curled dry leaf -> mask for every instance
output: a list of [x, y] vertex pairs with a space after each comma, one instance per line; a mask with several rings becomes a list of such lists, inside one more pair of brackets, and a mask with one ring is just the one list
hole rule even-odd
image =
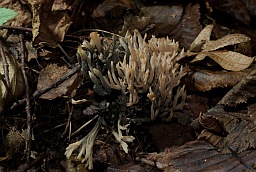
[[151, 154], [147, 156], [145, 160], [141, 159], [143, 162], [156, 165], [160, 169], [166, 172], [172, 172], [176, 171], [183, 172], [192, 171], [190, 172], [209, 171], [207, 172], [216, 171], [226, 171], [239, 172], [247, 170], [253, 170], [253, 165], [255, 162], [256, 150], [247, 151], [237, 154], [237, 157], [230, 154], [228, 155], [223, 155], [218, 152], [213, 146], [206, 142], [201, 140], [197, 140], [195, 141], [191, 141], [180, 147], [170, 151], [163, 152], [156, 154]]
[[[68, 72], [69, 69], [65, 66], [59, 67], [61, 66], [57, 66], [57, 64], [49, 64], [45, 69], [41, 70], [39, 76], [38, 80], [37, 89], [39, 90], [48, 86], [52, 85], [52, 83], [55, 83], [64, 73]], [[74, 96], [77, 87], [80, 82], [79, 83], [80, 78], [78, 74], [75, 74], [75, 75], [65, 81], [57, 87], [52, 89], [41, 96], [40, 97], [40, 98], [45, 99], [50, 99], [48, 100], [54, 99], [63, 95], [69, 96], [70, 97]]]
[[217, 71], [205, 70], [201, 70], [190, 72], [187, 76], [185, 80], [186, 85], [188, 89], [195, 90], [203, 92], [208, 91], [214, 88], [221, 87], [228, 87], [233, 86], [250, 74], [251, 70], [247, 69], [246, 70], [240, 71]]
[[57, 47], [58, 42], [59, 42], [63, 41], [64, 37], [72, 22], [66, 11], [61, 11], [61, 9], [55, 9], [59, 6], [54, 6], [54, 10], [52, 9], [53, 7], [53, 1], [45, 0], [28, 0], [28, 4], [31, 6], [31, 10], [33, 14], [32, 24], [33, 44], [36, 45], [48, 44], [53, 47]]

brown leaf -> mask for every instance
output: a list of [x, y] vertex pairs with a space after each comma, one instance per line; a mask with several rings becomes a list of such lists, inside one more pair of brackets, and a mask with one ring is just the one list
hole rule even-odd
[[214, 51], [210, 52], [200, 52], [195, 58], [192, 62], [198, 61], [202, 60], [207, 56], [214, 60], [217, 63], [223, 68], [227, 70], [235, 71], [239, 71], [243, 70], [247, 68], [251, 65], [254, 60], [254, 58], [246, 56], [242, 54], [236, 52], [230, 51]]
[[156, 154], [147, 155], [146, 159], [153, 161], [158, 168], [163, 170], [166, 172], [172, 172], [176, 171], [183, 172], [191, 171], [195, 172], [204, 171], [225, 171], [240, 172], [245, 170], [252, 169], [255, 161], [256, 154], [256, 150], [247, 151], [237, 154], [238, 158], [232, 155], [223, 155], [218, 152], [214, 147], [205, 141], [199, 140], [189, 142], [182, 146], [173, 150], [160, 153]]
[[196, 38], [192, 43], [190, 47], [190, 51], [199, 51], [204, 44], [208, 41], [210, 41], [210, 37], [213, 29], [213, 25], [207, 25], [199, 34]]
[[[243, 118], [248, 115], [245, 114], [229, 112], [224, 112], [222, 113], [218, 113], [213, 115], [209, 115], [205, 114], [205, 119], [209, 118], [209, 120], [216, 120], [220, 123], [227, 134], [228, 135], [224, 136], [220, 135], [220, 133], [216, 131], [214, 132], [208, 129], [203, 130], [201, 134], [197, 138], [205, 140], [210, 143], [215, 147], [216, 147], [218, 151], [225, 154], [234, 152], [238, 153], [242, 152], [251, 148], [255, 148], [256, 146], [256, 127], [255, 123], [249, 118], [245, 119]], [[205, 127], [206, 129], [208, 124], [212, 125], [215, 124], [216, 127], [217, 125], [215, 122], [211, 124], [208, 120], [206, 124], [205, 122]], [[215, 126], [211, 126], [212, 129]]]
[[113, 17], [117, 17], [121, 15], [123, 10], [128, 9], [137, 9], [135, 1], [129, 0], [104, 0], [93, 12], [92, 17], [97, 18], [101, 17], [105, 17], [107, 14]]
[[241, 22], [247, 25], [250, 25], [251, 20], [249, 12], [245, 4], [242, 0], [209, 0], [207, 1], [210, 5], [210, 6], [217, 10], [219, 10], [232, 16]]
[[[71, 70], [64, 66], [61, 67], [56, 64], [49, 64], [45, 69], [41, 70], [39, 76], [38, 80], [37, 89], [39, 90], [46, 87], [51, 85], [51, 84], [56, 82], [61, 76], [69, 70]], [[79, 83], [80, 82], [75, 80], [79, 79], [79, 78], [78, 74], [75, 74], [75, 75], [65, 81], [57, 87], [52, 89], [41, 96], [39, 97], [43, 99], [47, 99], [51, 100], [54, 99], [63, 95], [66, 95], [70, 97], [73, 97], [76, 91], [76, 87]]]
[[135, 29], [139, 30], [137, 31], [142, 31], [146, 29], [150, 24], [152, 22], [150, 17], [139, 16], [133, 15], [129, 15], [124, 17], [124, 23], [122, 29], [123, 30], [119, 33], [122, 35], [125, 35], [127, 31], [133, 32], [132, 31]]
[[200, 13], [199, 11], [200, 5], [198, 4], [193, 4], [195, 5], [189, 4], [188, 4], [185, 9], [184, 14], [181, 20], [175, 29], [170, 33], [172, 37], [178, 41], [179, 41], [180, 45], [186, 49], [189, 49], [192, 43], [198, 35], [202, 29], [199, 21], [200, 17]]
[[227, 35], [219, 39], [206, 42], [203, 46], [202, 48], [204, 52], [216, 50], [220, 48], [222, 48], [229, 45], [234, 45], [239, 43], [246, 42], [250, 40], [250, 38], [245, 35], [241, 34], [231, 34]]
[[252, 70], [253, 69], [248, 69], [241, 71], [217, 71], [205, 70], [201, 69], [203, 70], [199, 70], [191, 72], [190, 72], [186, 78], [186, 88], [193, 90], [201, 91], [203, 92], [208, 91], [214, 88], [221, 87], [228, 87], [233, 86], [243, 79], [244, 78], [249, 75]]
[[48, 44], [53, 47], [56, 47], [58, 43], [59, 42], [63, 41], [65, 35], [68, 29], [72, 22], [66, 11], [52, 10], [53, 6], [53, 1], [47, 0], [28, 0], [29, 5], [31, 5], [31, 9], [33, 14], [32, 24], [33, 30], [32, 29], [33, 37], [33, 44], [36, 45]]
[[[132, 11], [136, 14], [138, 14], [138, 7], [136, 6], [139, 6], [138, 1], [128, 0], [104, 0], [103, 2], [96, 7], [97, 8], [93, 10], [92, 16], [95, 20], [106, 28], [110, 29], [113, 32], [118, 33], [121, 29], [122, 24], [123, 26], [123, 19], [127, 11]], [[126, 33], [126, 31], [122, 31], [125, 33]], [[88, 9], [87, 11], [90, 10], [92, 9]]]
[[256, 76], [254, 71], [254, 74], [248, 76], [242, 80], [236, 85], [220, 100], [219, 104], [221, 104], [231, 106], [236, 106], [237, 104], [247, 102], [248, 98], [256, 96]]
[[174, 5], [170, 6], [149, 6], [141, 8], [142, 13], [146, 16], [150, 18], [151, 18], [151, 24], [155, 25], [154, 26], [152, 35], [153, 34], [156, 35], [158, 37], [169, 35], [171, 31], [175, 28], [180, 21], [182, 17], [183, 11], [183, 7], [180, 5]]

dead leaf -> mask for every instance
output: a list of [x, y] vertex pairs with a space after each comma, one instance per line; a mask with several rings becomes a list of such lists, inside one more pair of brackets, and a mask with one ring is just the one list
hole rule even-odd
[[247, 25], [250, 25], [251, 21], [250, 15], [248, 10], [245, 4], [242, 0], [207, 0], [207, 1], [210, 5], [210, 6], [214, 8], [214, 10], [218, 10], [222, 12], [226, 13], [232, 16], [241, 22]]
[[239, 71], [243, 70], [247, 68], [251, 65], [254, 60], [254, 58], [246, 56], [242, 54], [236, 52], [230, 51], [214, 51], [210, 52], [200, 52], [195, 58], [192, 62], [198, 61], [202, 60], [207, 56], [214, 60], [217, 63], [223, 68], [227, 70], [235, 71]]
[[187, 90], [188, 89], [195, 90], [203, 92], [208, 91], [214, 88], [223, 87], [229, 87], [233, 86], [243, 79], [244, 78], [249, 75], [252, 70], [251, 68], [241, 71], [214, 71], [203, 69], [194, 71], [189, 73], [186, 78], [185, 81]]
[[100, 4], [98, 5], [96, 9], [94, 9], [92, 15], [91, 15], [95, 20], [106, 28], [109, 28], [113, 32], [118, 33], [120, 30], [121, 32], [121, 27], [123, 24], [123, 19], [126, 13], [128, 13], [128, 11], [132, 11], [136, 14], [140, 13], [138, 11], [138, 1], [128, 0], [105, 0]]
[[148, 17], [152, 20], [151, 21], [150, 23], [154, 25], [153, 29], [149, 32], [157, 37], [159, 37], [169, 35], [172, 30], [177, 26], [181, 19], [184, 11], [182, 6], [181, 5], [163, 6], [159, 6], [161, 5], [157, 6], [150, 6], [142, 7], [141, 10], [141, 14], [142, 12], [143, 16]]
[[210, 37], [213, 29], [213, 25], [207, 25], [199, 34], [196, 38], [192, 43], [190, 47], [190, 51], [199, 51], [201, 48], [206, 42], [210, 41]]
[[[228, 155], [223, 155], [218, 152], [213, 146], [206, 142], [201, 140], [197, 140], [189, 142], [182, 146], [173, 150], [163, 152], [156, 154], [151, 154], [147, 155], [146, 160], [152, 161], [154, 162], [150, 164], [155, 164], [158, 168], [167, 172], [172, 172], [176, 171], [183, 172], [191, 171], [195, 172], [204, 171], [226, 171], [239, 172], [244, 171], [249, 169], [251, 170], [255, 161], [256, 154], [256, 150], [247, 151], [237, 154], [238, 158], [230, 154]], [[143, 161], [146, 162], [148, 161]]]
[[251, 97], [255, 97], [256, 95], [256, 78], [255, 71], [253, 74], [248, 76], [242, 80], [236, 85], [220, 100], [219, 104], [221, 104], [231, 106], [235, 106], [238, 104], [247, 102], [247, 100]]
[[122, 11], [125, 9], [136, 9], [137, 7], [135, 1], [129, 0], [104, 0], [93, 12], [92, 17], [94, 18], [105, 17], [107, 14], [113, 17], [117, 17], [121, 15]]
[[[187, 56], [192, 56], [196, 55], [196, 57], [190, 62], [195, 62], [203, 60], [207, 56], [214, 60], [217, 63], [223, 68], [227, 70], [236, 71], [244, 70], [250, 66], [254, 60], [254, 58], [249, 57], [239, 53], [238, 52], [222, 50], [222, 51], [216, 49], [224, 48], [226, 46], [234, 45], [240, 43], [249, 42], [250, 38], [242, 34], [230, 34], [216, 40], [210, 40], [209, 42], [210, 36], [210, 31], [212, 31], [212, 26], [210, 25], [211, 26], [206, 26], [200, 33], [192, 44], [191, 43], [190, 49], [195, 51], [196, 52], [191, 51], [187, 51]], [[201, 48], [201, 52], [197, 52], [200, 50]]]
[[122, 35], [125, 35], [127, 31], [128, 31], [132, 32], [135, 28], [136, 29], [140, 31], [143, 31], [144, 30], [149, 26], [152, 21], [153, 20], [149, 17], [139, 16], [133, 15], [129, 15], [124, 17], [124, 23], [122, 27], [122, 31], [120, 31], [121, 36]]
[[65, 0], [54, 0], [52, 7], [53, 12], [54, 11], [61, 10], [71, 10], [72, 7], [68, 4], [67, 5], [67, 1]]
[[200, 13], [199, 11], [200, 5], [198, 4], [193, 4], [195, 5], [189, 4], [186, 7], [183, 15], [182, 18], [176, 28], [172, 30], [170, 34], [172, 38], [173, 38], [178, 41], [179, 41], [181, 47], [184, 47], [185, 49], [189, 49], [189, 48], [192, 43], [196, 38], [202, 29], [199, 21], [200, 17]]
[[10, 90], [12, 94], [11, 96], [9, 92], [6, 87], [6, 86], [0, 78], [0, 114], [4, 109], [4, 108], [13, 98], [17, 99], [18, 97], [22, 95], [25, 90], [25, 86], [21, 70], [20, 71], [20, 67], [15, 57], [10, 53], [6, 50], [8, 48], [3, 48], [5, 49], [4, 53], [6, 58], [7, 64], [4, 64], [0, 53], [0, 75], [2, 75], [4, 81], [4, 70], [3, 66], [8, 66], [8, 73], [10, 84]]
[[33, 44], [36, 45], [40, 45], [47, 44], [53, 47], [57, 47], [58, 42], [59, 42], [63, 41], [64, 37], [72, 22], [66, 11], [52, 10], [54, 2], [49, 0], [28, 0], [29, 5], [31, 6], [31, 10], [33, 14], [32, 24]]
[[229, 45], [234, 45], [240, 43], [246, 42], [250, 40], [250, 38], [245, 35], [241, 34], [230, 34], [228, 35], [227, 35], [221, 38], [216, 40], [208, 41], [204, 44], [202, 48], [203, 50], [203, 52], [213, 51], [218, 49], [221, 48], [222, 48]]
[[[44, 69], [40, 71], [38, 80], [37, 89], [39, 90], [46, 87], [51, 85], [51, 84], [56, 82], [61, 76], [69, 70], [66, 66], [63, 66], [61, 67], [56, 64], [50, 64]], [[52, 89], [39, 97], [43, 99], [47, 99], [51, 100], [64, 95], [71, 97], [73, 97], [76, 91], [76, 89], [79, 83], [79, 76], [80, 75], [76, 74], [75, 75], [65, 81], [57, 87]]]
[[36, 59], [37, 57], [37, 49], [34, 48], [32, 44], [32, 42], [26, 42], [25, 45], [28, 52], [28, 61], [30, 61], [32, 59]]
[[[246, 116], [246, 114], [237, 113], [229, 112], [224, 113], [211, 115], [212, 116], [204, 115], [204, 120], [209, 118], [210, 122], [211, 121], [217, 120], [221, 126], [225, 131], [227, 134], [226, 136], [222, 136], [219, 132], [212, 132], [213, 130], [206, 129], [202, 131], [198, 138], [199, 139], [205, 140], [210, 143], [215, 147], [217, 148], [217, 150], [224, 154], [231, 153], [235, 152], [238, 153], [242, 152], [251, 148], [256, 148], [256, 126], [254, 122], [249, 118], [245, 119], [242, 118]], [[205, 128], [207, 128], [207, 125], [213, 125], [210, 127], [214, 127], [217, 126], [215, 122], [213, 123], [209, 122], [205, 124]]]

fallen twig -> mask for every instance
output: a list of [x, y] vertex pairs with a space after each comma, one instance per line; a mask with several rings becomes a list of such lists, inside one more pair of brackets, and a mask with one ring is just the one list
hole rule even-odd
[[31, 108], [30, 99], [31, 101], [30, 90], [27, 75], [25, 69], [25, 62], [27, 58], [27, 54], [26, 52], [24, 40], [24, 36], [23, 34], [19, 34], [20, 43], [21, 51], [21, 68], [24, 80], [26, 91], [26, 96], [25, 101], [26, 99], [26, 104], [27, 122], [27, 134], [26, 141], [27, 161], [28, 162], [30, 161], [31, 145], [31, 118], [32, 120], [31, 113]]

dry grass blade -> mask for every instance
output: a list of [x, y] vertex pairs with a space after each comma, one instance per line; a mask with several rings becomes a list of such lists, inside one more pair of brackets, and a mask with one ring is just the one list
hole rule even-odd
[[246, 42], [250, 40], [250, 38], [245, 35], [241, 34], [231, 34], [227, 35], [219, 39], [211, 41], [205, 43], [202, 48], [204, 52], [218, 50], [216, 49], [222, 48], [229, 45], [234, 45], [239, 43]]

